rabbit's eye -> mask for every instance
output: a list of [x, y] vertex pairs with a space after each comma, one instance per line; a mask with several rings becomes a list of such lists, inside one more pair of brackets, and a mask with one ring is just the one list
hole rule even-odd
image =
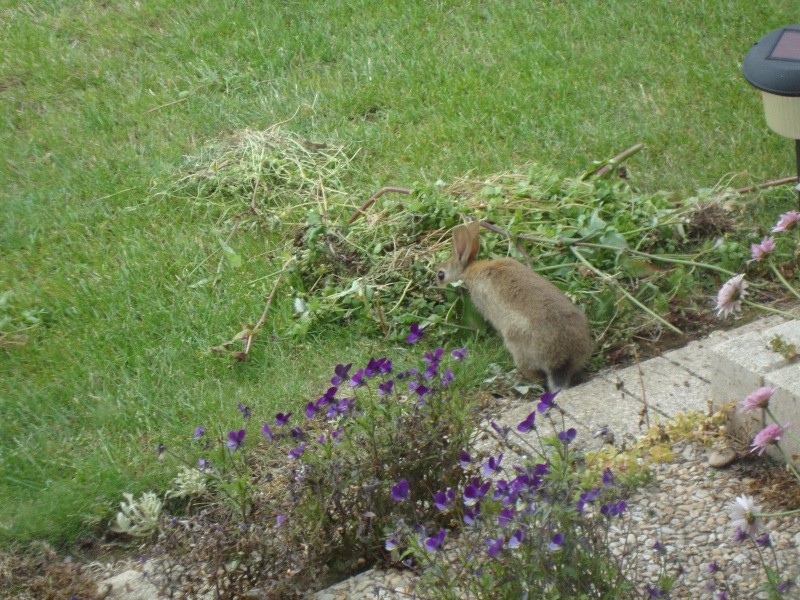
[[439, 281], [443, 281], [445, 277], [445, 271], [443, 270], [439, 270], [437, 274]]

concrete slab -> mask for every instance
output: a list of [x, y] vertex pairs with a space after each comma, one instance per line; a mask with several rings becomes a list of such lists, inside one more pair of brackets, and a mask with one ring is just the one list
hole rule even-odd
[[[770, 410], [778, 424], [784, 427], [788, 422], [792, 425], [782, 439], [780, 443], [785, 453], [790, 456], [795, 464], [800, 465], [800, 363], [796, 362], [791, 365], [769, 374], [765, 378], [765, 385], [777, 388], [769, 403]], [[773, 457], [780, 459], [779, 453], [771, 451]], [[767, 418], [767, 423], [774, 422]]]
[[642, 402], [646, 401], [649, 407], [664, 416], [671, 418], [680, 413], [694, 411], [707, 412], [711, 393], [711, 385], [707, 380], [696, 376], [682, 367], [662, 357], [658, 357], [612, 373], [606, 376], [616, 383], [621, 383], [623, 390]]

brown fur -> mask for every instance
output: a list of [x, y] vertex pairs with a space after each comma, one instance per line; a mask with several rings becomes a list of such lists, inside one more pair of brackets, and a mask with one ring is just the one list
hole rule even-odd
[[591, 351], [591, 341], [587, 319], [582, 311], [571, 302], [567, 296], [546, 279], [515, 260], [505, 259], [475, 261], [479, 248], [478, 223], [474, 221], [468, 226], [460, 226], [453, 230], [454, 255], [440, 267], [437, 275], [440, 285], [462, 279], [476, 308], [498, 331], [511, 354], [519, 372], [527, 379], [539, 379], [538, 374], [545, 373], [550, 390], [567, 387], [573, 376], [584, 367]]

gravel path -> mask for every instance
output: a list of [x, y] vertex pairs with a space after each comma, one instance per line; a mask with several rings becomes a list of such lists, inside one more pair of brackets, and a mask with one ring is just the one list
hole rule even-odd
[[[748, 493], [751, 482], [741, 476], [736, 466], [718, 470], [708, 466], [706, 450], [697, 444], [682, 442], [673, 447], [675, 459], [670, 463], [660, 463], [653, 466], [654, 480], [631, 496], [628, 501], [629, 522], [615, 532], [617, 539], [611, 543], [611, 548], [620, 551], [625, 544], [635, 547], [638, 553], [638, 572], [651, 577], [657, 576], [659, 559], [653, 547], [656, 540], [662, 544], [667, 562], [677, 568], [680, 564], [685, 572], [672, 592], [672, 598], [699, 599], [714, 598], [714, 592], [707, 587], [712, 580], [721, 584], [723, 572], [742, 600], [768, 598], [767, 593], [759, 591], [759, 586], [766, 578], [751, 542], [734, 543], [728, 506], [736, 496]], [[370, 570], [316, 594], [318, 600], [404, 599], [413, 598], [414, 575], [407, 571]], [[795, 516], [766, 522], [783, 573], [797, 576], [800, 572], [800, 517]], [[714, 576], [708, 573], [707, 568], [714, 559], [722, 570]], [[785, 598], [800, 598], [800, 587], [794, 587]]]

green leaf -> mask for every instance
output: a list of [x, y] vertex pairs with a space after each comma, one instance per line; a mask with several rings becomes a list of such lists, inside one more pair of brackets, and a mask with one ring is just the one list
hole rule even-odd
[[220, 238], [218, 238], [221, 247], [225, 258], [228, 263], [233, 269], [237, 269], [241, 267], [243, 263], [241, 256], [234, 251], [227, 243]]

